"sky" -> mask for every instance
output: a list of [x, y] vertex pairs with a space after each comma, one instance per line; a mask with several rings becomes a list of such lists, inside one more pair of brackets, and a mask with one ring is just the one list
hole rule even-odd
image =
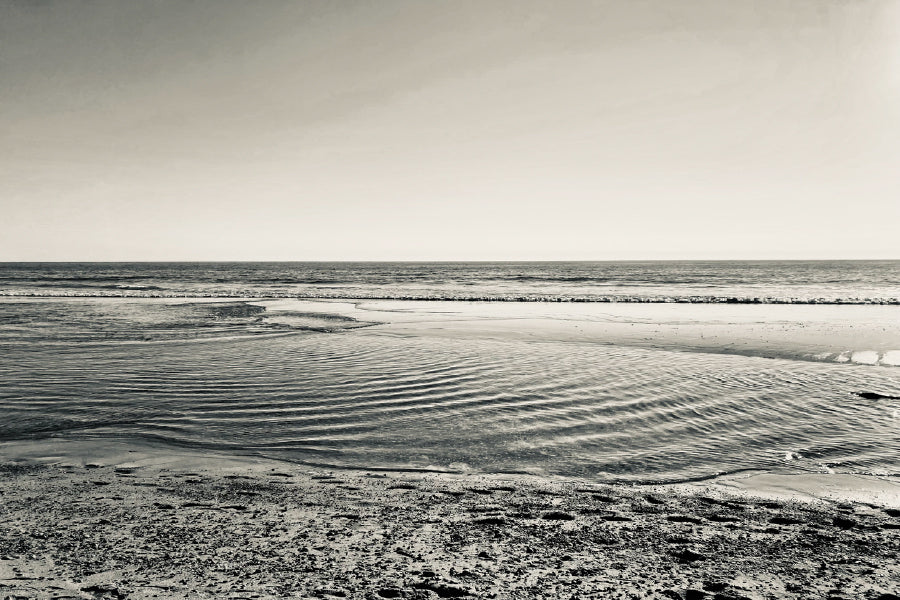
[[900, 258], [900, 0], [595, 0], [322, 1], [136, 0], [0, 0], [0, 261], [87, 260], [527, 260]]

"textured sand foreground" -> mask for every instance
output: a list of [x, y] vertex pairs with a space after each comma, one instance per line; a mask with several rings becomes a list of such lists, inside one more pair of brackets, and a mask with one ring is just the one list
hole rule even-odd
[[312, 471], [281, 464], [215, 464], [187, 471], [181, 463], [55, 464], [18, 460], [0, 465], [0, 598], [417, 598], [456, 597], [519, 598], [861, 598], [886, 600], [900, 596], [900, 510], [858, 503], [777, 501], [714, 492], [559, 483], [526, 478]]

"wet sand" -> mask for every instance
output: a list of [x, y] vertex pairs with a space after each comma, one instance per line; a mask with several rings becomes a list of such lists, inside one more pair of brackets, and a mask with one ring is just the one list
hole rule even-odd
[[0, 448], [0, 597], [7, 598], [571, 598], [865, 598], [887, 600], [900, 596], [900, 510], [868, 501], [833, 499], [796, 500], [772, 487], [768, 500], [739, 485], [644, 487], [603, 485], [531, 477], [319, 470], [271, 461], [91, 443], [62, 445], [9, 443]]
[[336, 314], [375, 326], [359, 332], [363, 334], [411, 337], [432, 336], [467, 339], [478, 338], [538, 341], [560, 341], [706, 353], [729, 354], [810, 361], [896, 367], [900, 362], [900, 312], [896, 306], [866, 305], [753, 305], [650, 303], [644, 304], [467, 302], [363, 300], [259, 300], [252, 303], [266, 307], [267, 318], [276, 322], [279, 315], [293, 312]]

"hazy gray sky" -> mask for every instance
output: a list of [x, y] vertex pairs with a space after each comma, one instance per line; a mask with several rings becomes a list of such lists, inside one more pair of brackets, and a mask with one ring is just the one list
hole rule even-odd
[[818, 0], [415, 1], [311, 2], [0, 0], [0, 260], [157, 260], [784, 258], [900, 258], [900, 0]]

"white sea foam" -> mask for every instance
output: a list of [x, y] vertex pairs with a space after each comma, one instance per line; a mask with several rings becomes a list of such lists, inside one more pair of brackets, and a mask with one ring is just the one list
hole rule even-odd
[[879, 353], [875, 351], [867, 350], [863, 351], [854, 351], [849, 359], [854, 363], [861, 364], [868, 364], [873, 365], [878, 363], [879, 357]]
[[900, 350], [892, 350], [884, 352], [880, 362], [884, 365], [900, 366]]

